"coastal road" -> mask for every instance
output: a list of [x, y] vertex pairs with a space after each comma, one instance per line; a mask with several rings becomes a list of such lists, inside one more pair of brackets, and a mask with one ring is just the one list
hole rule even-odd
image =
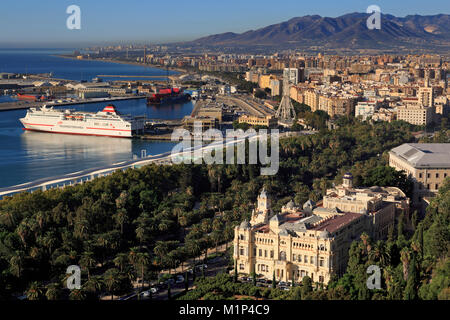
[[[0, 188], [0, 199], [5, 196], [9, 196], [19, 192], [33, 191], [39, 189], [46, 190], [53, 187], [64, 187], [89, 181], [99, 177], [108, 175], [118, 170], [125, 170], [131, 168], [140, 167], [154, 163], [162, 165], [169, 165], [173, 164], [175, 160], [181, 161], [187, 158], [196, 161], [191, 157], [195, 158], [199, 154], [210, 152], [218, 147], [222, 148], [244, 142], [247, 138], [251, 141], [258, 139], [259, 135], [252, 133], [247, 133], [237, 139], [223, 142], [219, 141], [203, 146], [198, 146], [186, 149], [178, 153], [172, 154], [172, 151], [136, 160], [126, 161], [111, 165], [85, 170], [79, 172], [48, 178], [39, 179], [39, 180], [11, 187]], [[280, 134], [280, 138], [285, 137], [309, 134], [315, 133], [306, 131], [304, 132], [288, 132]]]
[[161, 154], [152, 156], [141, 159], [122, 162], [112, 165], [85, 170], [79, 172], [48, 178], [46, 178], [12, 187], [0, 188], [0, 198], [17, 193], [28, 191], [32, 191], [40, 188], [44, 190], [55, 186], [59, 187], [59, 183], [63, 187], [74, 184], [82, 183], [98, 177], [108, 175], [118, 170], [125, 170], [129, 168], [138, 167], [154, 163], [161, 164], [172, 164], [175, 159], [179, 158], [183, 159], [187, 157], [191, 158], [191, 153], [202, 148], [202, 153], [215, 148], [220, 145], [224, 147], [242, 142], [246, 139], [254, 139], [258, 136], [254, 134], [247, 134], [235, 140], [224, 143], [220, 142], [215, 142], [205, 146], [199, 146], [187, 149], [172, 155], [172, 151]]

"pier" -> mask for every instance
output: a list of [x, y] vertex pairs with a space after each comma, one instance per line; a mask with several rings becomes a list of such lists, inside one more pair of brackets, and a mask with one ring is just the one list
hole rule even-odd
[[86, 99], [59, 103], [56, 103], [52, 101], [37, 102], [27, 101], [20, 101], [8, 102], [0, 103], [0, 111], [7, 111], [16, 110], [27, 109], [35, 107], [40, 107], [44, 105], [57, 107], [61, 106], [65, 106], [83, 104], [100, 103], [104, 102], [107, 103], [115, 101], [121, 101], [132, 100], [145, 99], [145, 96], [128, 96], [124, 97], [99, 98]]

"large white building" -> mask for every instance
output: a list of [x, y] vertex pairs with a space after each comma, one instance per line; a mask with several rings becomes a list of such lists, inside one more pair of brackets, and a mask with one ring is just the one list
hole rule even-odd
[[413, 202], [419, 204], [424, 197], [432, 196], [437, 193], [439, 189], [443, 184], [445, 179], [450, 176], [450, 143], [432, 144], [423, 144], [407, 143], [393, 149], [389, 153], [389, 165], [399, 171], [405, 171], [407, 175], [413, 179], [414, 183], [414, 193]]

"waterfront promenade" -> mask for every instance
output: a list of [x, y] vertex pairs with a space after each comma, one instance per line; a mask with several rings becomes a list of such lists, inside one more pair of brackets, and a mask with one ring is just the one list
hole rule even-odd
[[259, 138], [254, 134], [247, 134], [233, 141], [229, 141], [223, 145], [221, 141], [204, 146], [200, 146], [191, 148], [179, 153], [173, 154], [170, 152], [163, 153], [158, 155], [150, 156], [138, 159], [122, 162], [109, 166], [102, 167], [85, 170], [78, 172], [54, 177], [46, 178], [23, 184], [4, 188], [0, 188], [0, 199], [6, 196], [11, 196], [18, 193], [25, 192], [32, 192], [38, 190], [46, 190], [54, 188], [62, 188], [87, 182], [97, 178], [109, 175], [119, 170], [124, 170], [136, 168], [140, 168], [146, 165], [154, 164], [163, 165], [170, 165], [176, 161], [182, 162], [186, 157], [190, 159], [194, 150], [202, 149], [202, 153], [207, 152], [216, 147], [220, 144], [224, 147], [244, 142], [247, 139], [251, 140]]
[[[192, 163], [196, 160], [195, 156], [200, 152], [193, 153], [200, 148], [202, 154], [210, 152], [219, 145], [223, 148], [245, 142], [246, 139], [253, 141], [259, 138], [260, 135], [254, 134], [246, 134], [239, 138], [225, 143], [220, 142], [216, 142], [203, 146], [194, 147], [187, 149], [182, 152], [178, 153], [167, 152], [160, 154], [122, 162], [108, 166], [90, 169], [64, 175], [42, 179], [12, 187], [0, 188], [0, 199], [6, 196], [11, 196], [18, 193], [25, 192], [32, 192], [38, 190], [46, 190], [54, 188], [62, 188], [87, 182], [100, 177], [107, 176], [119, 170], [123, 170], [139, 168], [150, 164], [167, 165], [172, 165], [175, 161], [180, 162], [187, 158], [192, 159]], [[280, 138], [293, 137], [304, 135], [311, 135], [315, 133], [314, 131], [303, 131], [301, 132], [286, 132], [280, 134]]]

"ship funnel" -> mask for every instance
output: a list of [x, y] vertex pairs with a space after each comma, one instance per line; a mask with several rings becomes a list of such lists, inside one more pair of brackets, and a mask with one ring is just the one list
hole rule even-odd
[[114, 105], [110, 105], [106, 106], [103, 110], [103, 112], [116, 113], [116, 110]]

